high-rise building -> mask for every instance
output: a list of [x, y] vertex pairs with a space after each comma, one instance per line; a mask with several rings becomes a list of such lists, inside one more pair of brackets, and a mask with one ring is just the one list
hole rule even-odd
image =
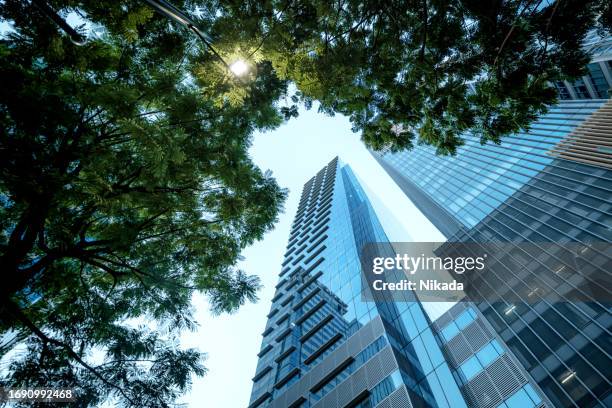
[[430, 322], [420, 303], [408, 292], [404, 302], [363, 302], [362, 297], [360, 250], [364, 244], [371, 242], [383, 243], [381, 251], [393, 254], [391, 246], [385, 246], [387, 238], [365, 193], [348, 165], [342, 165], [336, 157], [305, 184], [290, 235], [289, 241], [262, 341], [249, 407], [321, 407], [325, 408], [408, 407], [434, 407], [459, 408], [467, 406], [442, 352]]
[[[529, 130], [505, 137], [500, 145], [489, 143], [482, 146], [478, 137], [468, 134], [464, 135], [465, 145], [458, 148], [456, 156], [450, 157], [437, 156], [433, 147], [417, 146], [413, 150], [396, 153], [373, 153], [375, 158], [421, 211], [448, 237], [463, 228], [468, 229], [476, 225], [537, 175], [549, 173], [551, 169], [558, 169], [558, 172], [569, 171], [575, 166], [572, 162], [560, 161], [555, 162], [555, 153], [560, 145], [575, 138], [574, 132], [596, 111], [603, 106], [602, 113], [610, 112], [610, 107], [604, 107], [606, 100], [586, 100], [582, 101], [563, 101], [555, 106], [531, 125]], [[594, 142], [606, 140], [606, 128], [609, 141], [610, 124], [601, 124], [600, 128], [601, 138], [595, 136], [591, 137], [592, 144], [582, 143], [586, 158], [598, 155], [610, 157], [610, 153]], [[569, 179], [574, 179], [574, 185], [581, 185], [580, 172], [573, 172]], [[592, 166], [591, 171], [598, 173], [602, 171]]]
[[612, 87], [612, 36], [600, 36], [595, 30], [588, 34], [584, 42], [583, 48], [591, 57], [591, 61], [586, 68], [586, 74], [582, 77], [573, 82], [565, 81], [558, 81], [555, 85], [559, 93], [559, 98], [563, 100], [574, 99], [599, 99], [611, 97], [610, 90]]
[[[591, 61], [586, 67], [585, 75], [572, 82], [568, 81], [558, 81], [554, 83], [559, 95], [559, 99], [564, 100], [599, 99], [605, 99], [611, 97], [612, 81], [612, 36], [608, 35], [604, 36], [599, 35], [598, 30], [593, 30], [587, 35], [583, 44], [583, 48], [591, 57]], [[475, 89], [473, 84], [467, 85], [474, 91]]]
[[516, 408], [553, 407], [513, 354], [474, 306], [467, 302], [459, 302], [434, 321], [433, 326], [434, 330], [439, 337], [448, 363], [469, 406], [473, 408]]
[[[591, 61], [586, 67], [586, 74], [572, 82], [568, 81], [558, 81], [554, 84], [561, 100], [592, 99], [606, 99], [611, 96], [610, 89], [612, 89], [612, 35], [600, 36], [597, 30], [593, 30], [587, 35], [583, 44], [583, 48], [591, 57]], [[468, 87], [474, 92], [476, 89], [474, 84], [468, 84]]]
[[[506, 137], [500, 145], [491, 144], [481, 145], [476, 137], [465, 135], [466, 144], [458, 149], [456, 157], [439, 157], [431, 147], [419, 146], [410, 152], [372, 154], [415, 204], [451, 242], [512, 243], [529, 243], [540, 248], [541, 257], [526, 254], [521, 257], [509, 254], [479, 278], [481, 283], [467, 290], [467, 296], [477, 300], [475, 306], [529, 375], [530, 379], [555, 407], [612, 407], [612, 319], [609, 296], [612, 267], [609, 245], [612, 241], [612, 103], [602, 99], [562, 101], [523, 132]], [[556, 254], [548, 252], [546, 243], [577, 243], [581, 259], [598, 267], [598, 276], [580, 276]], [[556, 300], [541, 296], [542, 289], [556, 294]], [[520, 292], [530, 297], [530, 301], [513, 301]], [[585, 288], [597, 288], [602, 297], [591, 296]], [[572, 301], [579, 294], [583, 302]]]

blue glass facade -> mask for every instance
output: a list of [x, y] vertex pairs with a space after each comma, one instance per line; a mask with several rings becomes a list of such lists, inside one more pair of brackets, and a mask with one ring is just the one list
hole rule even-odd
[[[562, 101], [532, 126], [529, 131], [508, 137], [499, 145], [481, 145], [467, 137], [467, 142], [453, 158], [437, 157], [426, 147], [420, 147], [409, 153], [374, 155], [403, 190], [447, 237], [450, 242], [517, 242], [538, 245], [544, 242], [578, 242], [590, 256], [609, 259], [608, 255], [596, 249], [592, 244], [612, 241], [612, 155], [603, 151], [612, 131], [612, 106], [604, 100]], [[522, 290], [531, 290], [533, 296], [529, 302], [497, 302], [480, 301], [475, 305], [529, 375], [531, 379], [554, 407], [612, 407], [612, 316], [609, 304], [594, 298], [587, 302], [569, 302], [565, 297], [585, 284], [584, 277], [568, 274], [555, 256], [551, 256], [542, 247], [542, 259], [509, 255], [479, 278], [481, 283], [468, 290], [468, 297], [504, 299], [504, 293], [517, 293]], [[544, 285], [557, 293], [559, 301], [541, 298], [536, 290]], [[528, 389], [500, 406], [513, 406], [531, 397]], [[480, 361], [477, 357], [465, 370], [470, 374]], [[611, 271], [604, 271], [600, 278], [602, 282], [609, 281]]]
[[[461, 302], [456, 304], [433, 323], [434, 329], [442, 340], [444, 352], [469, 406], [478, 408], [519, 406], [518, 403], [524, 403], [523, 407], [552, 407], [551, 403], [544, 398], [537, 385], [529, 376], [520, 363], [504, 345], [502, 340], [488, 324], [475, 305], [468, 302]], [[527, 395], [528, 400], [523, 399]]]
[[557, 89], [561, 100], [578, 99], [588, 99], [609, 98], [612, 85], [612, 36], [609, 35], [601, 37], [598, 32], [594, 30], [586, 37], [583, 47], [592, 59], [586, 68], [586, 74], [572, 83], [565, 81], [559, 81], [555, 83]]
[[506, 137], [500, 145], [491, 144], [481, 145], [479, 139], [470, 135], [465, 135], [465, 145], [459, 148], [456, 156], [450, 157], [436, 156], [434, 148], [427, 146], [419, 146], [413, 150], [384, 155], [384, 164], [391, 167], [411, 182], [463, 226], [467, 228], [473, 227], [522, 187], [531, 179], [553, 163], [554, 157], [547, 153], [595, 111], [602, 106], [605, 100], [590, 100], [586, 101], [564, 101], [553, 107], [533, 124], [528, 131]]
[[387, 242], [386, 236], [363, 190], [349, 167], [335, 159], [305, 184], [290, 236], [276, 291], [263, 338], [250, 401], [250, 407], [373, 407], [383, 403], [388, 407], [434, 407], [459, 408], [467, 406], [421, 305], [412, 298], [402, 304], [362, 302], [361, 269], [358, 250], [367, 242]]

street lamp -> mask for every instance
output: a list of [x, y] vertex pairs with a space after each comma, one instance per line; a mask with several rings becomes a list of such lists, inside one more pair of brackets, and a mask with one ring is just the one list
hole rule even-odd
[[43, 0], [32, 0], [32, 4], [39, 8], [39, 10], [47, 16], [51, 20], [61, 28], [69, 37], [72, 43], [78, 46], [83, 46], [86, 42], [86, 38], [79, 33], [73, 28], [62, 18]]
[[245, 74], [249, 68], [245, 61], [240, 59], [231, 64], [231, 66], [222, 58], [212, 45], [211, 39], [197, 27], [195, 22], [187, 15], [170, 3], [164, 0], [143, 0], [151, 6], [158, 12], [168, 18], [186, 27], [195, 33], [202, 41], [219, 61], [231, 72], [236, 76], [239, 77]]
[[249, 68], [245, 61], [241, 59], [239, 59], [230, 65], [230, 69], [235, 75], [240, 77], [241, 76], [248, 72]]
[[[248, 64], [242, 59], [238, 59], [230, 65], [225, 61], [212, 45], [211, 39], [197, 27], [195, 22], [187, 15], [173, 5], [164, 0], [143, 0], [155, 9], [159, 13], [172, 20], [186, 27], [195, 33], [202, 41], [212, 53], [225, 67], [229, 71], [233, 73], [236, 77], [240, 77], [244, 75], [248, 72], [249, 68]], [[71, 41], [76, 45], [83, 45], [86, 41], [85, 37], [80, 34], [74, 29], [63, 19], [43, 0], [32, 0], [32, 3], [40, 9], [46, 16], [57, 24], [63, 31], [69, 35]]]

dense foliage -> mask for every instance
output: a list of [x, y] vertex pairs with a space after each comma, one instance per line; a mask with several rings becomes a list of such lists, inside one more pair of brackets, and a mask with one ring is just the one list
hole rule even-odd
[[276, 128], [285, 118], [275, 103], [285, 93], [286, 83], [275, 76], [269, 63], [260, 63], [256, 80], [235, 81], [188, 31], [175, 29], [145, 6], [133, 2], [127, 12], [119, 2], [97, 2], [81, 6], [99, 36], [76, 48], [39, 10], [25, 2], [8, 1], [1, 6], [2, 17], [14, 20], [17, 31], [0, 43], [0, 185], [0, 252], [2, 271], [0, 322], [2, 331], [15, 330], [28, 347], [11, 366], [3, 384], [12, 386], [77, 387], [81, 406], [96, 405], [107, 399], [124, 406], [167, 406], [188, 388], [192, 374], [204, 374], [203, 357], [197, 350], [182, 350], [176, 341], [182, 330], [195, 328], [190, 301], [195, 290], [207, 294], [214, 312], [232, 311], [247, 300], [255, 300], [259, 281], [234, 267], [241, 251], [272, 227], [285, 196], [272, 177], [256, 168], [246, 154], [253, 131]]
[[[6, 0], [0, 4], [0, 18], [14, 27], [0, 42], [0, 255], [4, 281], [0, 287], [0, 329], [24, 341], [28, 350], [15, 357], [2, 382], [10, 386], [78, 386], [80, 406], [97, 405], [107, 400], [118, 406], [168, 406], [189, 387], [191, 375], [203, 375], [202, 355], [195, 350], [182, 350], [176, 341], [181, 330], [194, 328], [190, 300], [194, 292], [207, 293], [214, 312], [232, 311], [247, 300], [255, 300], [259, 281], [234, 267], [241, 251], [272, 227], [285, 196], [272, 177], [256, 168], [246, 154], [253, 131], [272, 129], [298, 113], [297, 106], [317, 103], [321, 112], [346, 114], [369, 148], [399, 150], [421, 143], [433, 145], [440, 154], [454, 154], [464, 131], [479, 135], [483, 142], [497, 142], [504, 136], [526, 126], [556, 98], [552, 82], [582, 75], [588, 57], [580, 46], [589, 29], [611, 29], [610, 3], [605, 1], [549, 0], [488, 1], [466, 0], [359, 1], [355, 0], [171, 1], [192, 16], [202, 31], [211, 35], [215, 53], [190, 31], [156, 13], [144, 2], [135, 0], [107, 1], [50, 0], [46, 2], [89, 38], [79, 48], [29, 0]], [[251, 69], [243, 78], [232, 75], [219, 57], [228, 63], [245, 57]]]
[[581, 47], [585, 35], [594, 28], [603, 32], [612, 28], [611, 2], [604, 0], [490, 0], [408, 0], [373, 1], [351, 0], [323, 1], [312, 0], [300, 1], [272, 1], [223, 4], [216, 24], [230, 43], [250, 40], [250, 46], [272, 62], [278, 76], [295, 81], [299, 91], [295, 99], [310, 103], [314, 100], [320, 102], [320, 110], [331, 114], [341, 113], [350, 117], [354, 130], [362, 133], [362, 140], [373, 149], [403, 150], [418, 142], [433, 145], [440, 154], [454, 154], [464, 132], [469, 131], [486, 141], [499, 142], [502, 137], [527, 126], [556, 99], [555, 81], [575, 78], [583, 74], [589, 58]]

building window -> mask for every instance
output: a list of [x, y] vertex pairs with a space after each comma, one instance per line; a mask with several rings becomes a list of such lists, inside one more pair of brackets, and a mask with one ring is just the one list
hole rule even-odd
[[456, 336], [459, 332], [467, 327], [471, 323], [475, 320], [477, 316], [475, 312], [472, 308], [468, 308], [455, 319], [446, 326], [441, 330], [441, 334], [446, 343]]
[[538, 406], [542, 402], [541, 399], [530, 384], [527, 384], [520, 389], [508, 398], [501, 404], [496, 408], [533, 408]]
[[577, 79], [572, 85], [576, 94], [578, 99], [589, 99], [591, 98], [586, 86], [583, 80], [581, 79]]
[[567, 100], [572, 99], [570, 93], [563, 82], [558, 80], [555, 84], [555, 85], [558, 91], [559, 97], [559, 99], [563, 100]]
[[608, 91], [610, 87], [600, 66], [598, 63], [592, 63], [587, 66], [588, 70], [588, 75], [590, 78], [594, 88], [594, 90], [599, 98], [608, 98]]
[[321, 384], [311, 391], [311, 400], [313, 403], [319, 400], [352, 374], [355, 371], [383, 348], [387, 344], [386, 337], [381, 336], [356, 355], [352, 362], [351, 362], [343, 368], [335, 375], [329, 379], [323, 384]]
[[503, 349], [496, 340], [493, 340], [483, 347], [473, 356], [464, 362], [459, 368], [460, 373], [463, 375], [465, 382], [469, 381], [492, 363], [500, 356], [505, 353]]
[[371, 407], [374, 407], [385, 398], [402, 385], [401, 375], [398, 369], [396, 371], [384, 379], [373, 388], [370, 392]]

